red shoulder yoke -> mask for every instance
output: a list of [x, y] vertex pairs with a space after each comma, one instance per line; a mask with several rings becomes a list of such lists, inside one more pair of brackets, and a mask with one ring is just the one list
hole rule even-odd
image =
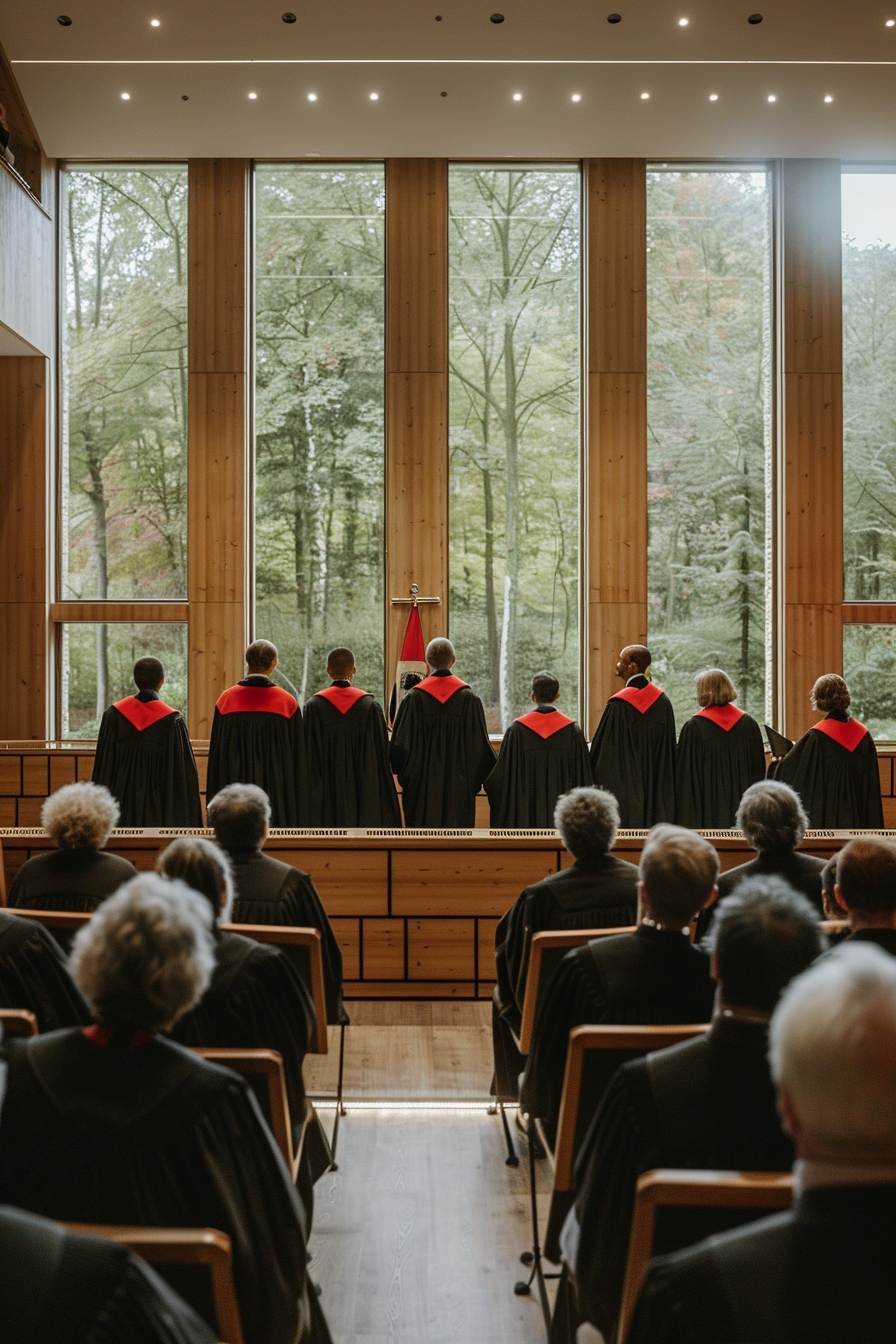
[[143, 702], [133, 696], [114, 703], [113, 707], [136, 729], [141, 732], [162, 719], [177, 712], [174, 708], [159, 699]]
[[328, 701], [343, 715], [347, 713], [359, 699], [366, 697], [368, 693], [358, 688], [351, 686], [332, 686], [323, 689], [315, 694]]
[[574, 721], [556, 710], [552, 713], [544, 713], [534, 710], [519, 717], [516, 721], [531, 730], [543, 739], [547, 739]]
[[241, 712], [261, 712], [277, 714], [287, 718], [292, 718], [299, 708], [296, 700], [287, 692], [280, 687], [248, 686], [237, 685], [225, 691], [217, 701], [217, 709], [223, 715]]
[[412, 689], [423, 690], [444, 705], [458, 690], [467, 686], [465, 682], [453, 675], [445, 677], [428, 676]]
[[867, 728], [854, 718], [844, 722], [834, 719], [826, 719], [812, 725], [813, 729], [822, 733], [850, 752], [854, 751], [868, 732]]
[[713, 722], [727, 733], [744, 717], [744, 712], [731, 702], [723, 706], [717, 705], [710, 705], [700, 710], [697, 716], [705, 718]]
[[625, 687], [609, 699], [617, 699], [622, 700], [630, 704], [642, 714], [649, 710], [659, 697], [663, 694], [662, 689], [651, 682], [645, 687], [638, 688], [634, 687]]

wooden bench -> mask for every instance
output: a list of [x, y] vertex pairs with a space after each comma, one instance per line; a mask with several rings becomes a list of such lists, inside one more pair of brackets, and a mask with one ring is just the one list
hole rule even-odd
[[35, 1014], [28, 1009], [0, 1009], [0, 1027], [3, 1035], [30, 1038], [39, 1035], [39, 1025]]

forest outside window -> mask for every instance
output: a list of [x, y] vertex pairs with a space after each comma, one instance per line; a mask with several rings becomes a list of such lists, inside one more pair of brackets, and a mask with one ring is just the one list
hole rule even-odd
[[648, 632], [656, 679], [671, 696], [679, 723], [696, 711], [694, 675], [704, 668], [721, 667], [731, 676], [739, 692], [739, 706], [761, 720], [771, 712], [771, 499], [772, 477], [771, 380], [770, 186], [767, 171], [735, 168], [649, 171], [647, 190], [648, 356]]
[[844, 676], [850, 689], [851, 699], [850, 711], [868, 728], [877, 743], [896, 743], [896, 628], [891, 624], [849, 624], [843, 626], [843, 658]]
[[[137, 692], [132, 674], [134, 665], [139, 658], [149, 655], [160, 659], [165, 670], [165, 683], [161, 692], [162, 698], [187, 717], [187, 668], [188, 646], [187, 624], [178, 622], [127, 623], [85, 623], [66, 623], [60, 627], [61, 637], [59, 641], [60, 735], [62, 739], [95, 739], [102, 714], [109, 705]], [[106, 687], [100, 685], [96, 651], [101, 644], [106, 650]]]
[[498, 733], [530, 705], [531, 678], [539, 670], [551, 670], [561, 681], [561, 704], [570, 715], [577, 712], [579, 688], [579, 485], [581, 365], [581, 176], [577, 166], [457, 166], [449, 169], [449, 491], [450, 626], [462, 673], [484, 700], [489, 730]]
[[281, 680], [303, 700], [326, 682], [326, 655], [330, 647], [350, 644], [356, 655], [359, 684], [381, 699], [384, 683], [384, 235], [385, 183], [382, 165], [276, 165], [258, 166], [255, 176], [256, 230], [255, 497], [255, 630], [279, 646]]

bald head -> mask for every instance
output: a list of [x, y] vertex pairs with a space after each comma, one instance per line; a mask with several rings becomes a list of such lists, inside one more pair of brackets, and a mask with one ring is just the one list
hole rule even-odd
[[624, 648], [621, 652], [616, 667], [617, 676], [626, 681], [633, 676], [645, 674], [651, 665], [652, 659], [649, 649], [645, 645], [635, 644]]
[[427, 665], [433, 670], [448, 669], [453, 665], [456, 659], [455, 649], [451, 641], [443, 637], [439, 637], [430, 641], [426, 649], [425, 657]]
[[245, 658], [249, 675], [266, 675], [275, 668], [278, 658], [278, 652], [276, 646], [268, 640], [260, 639], [250, 644], [246, 651]]

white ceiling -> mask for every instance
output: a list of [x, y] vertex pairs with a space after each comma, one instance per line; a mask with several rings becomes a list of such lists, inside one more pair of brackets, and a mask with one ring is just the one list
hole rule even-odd
[[[0, 36], [49, 155], [85, 158], [218, 156], [295, 157], [447, 156], [461, 158], [639, 155], [654, 158], [825, 156], [859, 159], [896, 158], [896, 29], [884, 25], [896, 12], [896, 0], [692, 0], [556, 0], [551, 5], [530, 0], [151, 0], [0, 0]], [[289, 8], [299, 20], [287, 26], [280, 16]], [[758, 9], [764, 22], [750, 26], [746, 17]], [[500, 26], [488, 21], [495, 9], [506, 15]], [[70, 28], [56, 23], [59, 12], [72, 16]], [[606, 22], [614, 9], [623, 16], [617, 25]]]

